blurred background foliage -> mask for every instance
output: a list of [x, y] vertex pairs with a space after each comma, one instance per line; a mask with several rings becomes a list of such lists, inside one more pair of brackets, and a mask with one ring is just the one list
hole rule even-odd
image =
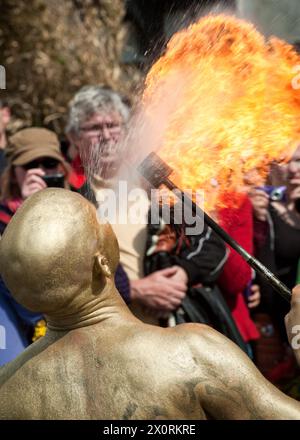
[[6, 68], [6, 91], [0, 90], [0, 98], [7, 100], [12, 110], [13, 118], [9, 131], [13, 132], [22, 127], [34, 125], [39, 126], [43, 125], [54, 130], [62, 136], [68, 103], [76, 91], [82, 86], [88, 84], [98, 84], [107, 86], [119, 92], [132, 104], [137, 100], [146, 71], [151, 64], [161, 53], [171, 35], [177, 30], [193, 21], [212, 7], [235, 7], [235, 0], [29, 0], [0, 0], [0, 64]]
[[62, 135], [69, 100], [80, 87], [87, 84], [98, 84], [107, 86], [121, 93], [130, 102], [134, 104], [138, 97], [147, 69], [161, 53], [172, 34], [208, 12], [235, 11], [241, 16], [253, 20], [266, 35], [275, 34], [299, 46], [300, 36], [299, 30], [300, 12], [299, 0], [284, 0], [280, 2], [272, 0], [99, 0], [0, 0], [0, 64], [6, 68], [6, 90], [0, 90], [0, 99], [7, 100], [12, 109], [13, 121], [9, 130], [13, 132], [24, 126], [37, 125], [45, 125]]
[[121, 0], [48, 0], [1, 0], [0, 31], [0, 64], [6, 67], [6, 90], [1, 92], [1, 98], [8, 100], [14, 115], [12, 131], [24, 126], [37, 125], [44, 125], [54, 129], [59, 133], [63, 132], [64, 120], [68, 103], [72, 96], [83, 84], [102, 84], [119, 91], [130, 100], [136, 95], [136, 90], [144, 75], [135, 63], [122, 63], [122, 52], [128, 32], [128, 24], [124, 21], [125, 13], [125, 2]]
[[0, 64], [6, 68], [6, 91], [0, 90], [0, 98], [7, 100], [12, 110], [13, 118], [10, 127], [11, 133], [22, 127], [33, 125], [44, 126], [53, 129], [59, 134], [63, 133], [68, 103], [76, 91], [82, 86], [88, 84], [97, 84], [104, 85], [120, 92], [129, 102], [134, 103], [139, 95], [139, 90], [148, 67], [161, 53], [171, 35], [177, 30], [193, 21], [209, 7], [222, 4], [234, 6], [235, 0], [29, 0], [0, 0]]

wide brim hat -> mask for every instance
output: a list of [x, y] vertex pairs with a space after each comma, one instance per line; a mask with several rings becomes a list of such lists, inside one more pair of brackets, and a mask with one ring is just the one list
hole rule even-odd
[[26, 128], [18, 132], [11, 137], [10, 137], [6, 154], [9, 161], [16, 166], [22, 166], [32, 161], [42, 157], [49, 157], [57, 160], [65, 165], [66, 162], [61, 152], [58, 138], [54, 132], [44, 128]]

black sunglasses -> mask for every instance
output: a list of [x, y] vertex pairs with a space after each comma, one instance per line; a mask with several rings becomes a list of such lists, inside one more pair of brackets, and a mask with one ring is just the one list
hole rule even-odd
[[45, 158], [41, 159], [37, 159], [30, 162], [21, 166], [27, 170], [35, 168], [39, 168], [39, 166], [42, 166], [47, 169], [53, 169], [57, 167], [60, 162], [56, 159], [52, 158]]

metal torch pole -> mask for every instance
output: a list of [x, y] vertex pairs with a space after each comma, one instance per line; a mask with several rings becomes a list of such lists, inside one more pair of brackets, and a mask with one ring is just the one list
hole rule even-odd
[[288, 301], [291, 301], [291, 291], [266, 267], [258, 260], [250, 254], [241, 246], [203, 210], [185, 193], [178, 188], [169, 178], [165, 178], [163, 182], [170, 190], [176, 190], [176, 194], [181, 197], [182, 202], [191, 208], [194, 215], [204, 218], [205, 223], [219, 236], [237, 252], [243, 257], [250, 266], [264, 277], [280, 295]]
[[285, 300], [290, 301], [291, 299], [291, 291], [267, 268], [259, 261], [250, 254], [241, 246], [222, 228], [206, 213], [185, 193], [172, 182], [169, 177], [173, 170], [155, 153], [153, 152], [137, 167], [142, 176], [151, 183], [154, 188], [157, 188], [163, 184], [170, 190], [176, 190], [175, 193], [177, 197], [181, 199], [184, 204], [190, 207], [194, 215], [198, 216], [202, 219], [204, 218], [205, 223], [220, 237], [229, 245], [256, 271], [262, 275]]

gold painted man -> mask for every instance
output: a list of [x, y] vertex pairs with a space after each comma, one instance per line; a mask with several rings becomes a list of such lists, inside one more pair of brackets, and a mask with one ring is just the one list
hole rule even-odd
[[[114, 286], [114, 274], [119, 258], [118, 244], [110, 226], [98, 223], [95, 208], [80, 195], [61, 189], [47, 189], [35, 194], [22, 205], [8, 226], [0, 243], [1, 273], [7, 285], [17, 301], [29, 309], [42, 312], [46, 315], [48, 323], [47, 335], [34, 343], [12, 362], [0, 369], [0, 419], [207, 419], [300, 419], [300, 403], [284, 395], [262, 376], [245, 354], [229, 340], [211, 328], [197, 324], [185, 324], [172, 328], [161, 328], [144, 324], [134, 317], [124, 303]], [[289, 324], [290, 329], [300, 321], [299, 291], [295, 297]]]

